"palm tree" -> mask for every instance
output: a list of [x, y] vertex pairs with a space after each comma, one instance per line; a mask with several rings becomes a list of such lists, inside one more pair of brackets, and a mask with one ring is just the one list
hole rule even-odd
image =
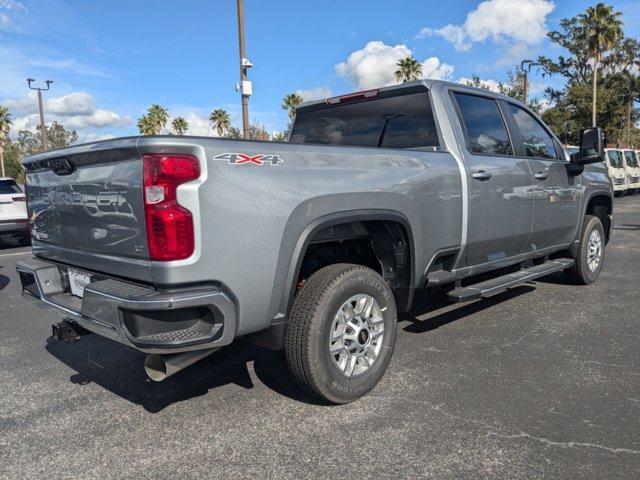
[[213, 129], [217, 132], [219, 137], [223, 137], [226, 131], [228, 131], [231, 127], [231, 122], [229, 113], [222, 109], [216, 109], [210, 114], [209, 121], [211, 122]]
[[10, 119], [11, 115], [6, 107], [0, 106], [0, 169], [0, 176], [5, 177], [4, 152], [4, 143], [9, 133], [12, 122]]
[[422, 66], [413, 56], [409, 56], [400, 60], [395, 64], [398, 68], [395, 72], [395, 77], [397, 81], [402, 82], [407, 82], [419, 79], [422, 74]]
[[613, 48], [622, 36], [622, 29], [621, 12], [614, 11], [612, 6], [607, 5], [601, 2], [594, 7], [588, 7], [585, 13], [578, 15], [579, 23], [593, 62], [592, 95], [592, 120], [593, 126], [596, 126], [597, 76], [599, 67], [605, 52]]
[[153, 104], [148, 110], [147, 116], [155, 123], [156, 127], [156, 134], [159, 134], [166, 125], [168, 120], [168, 111], [163, 107], [157, 104]]
[[297, 108], [303, 101], [302, 97], [294, 92], [287, 95], [283, 98], [282, 108], [288, 111], [289, 118], [293, 121]]
[[148, 115], [143, 115], [138, 121], [137, 125], [141, 135], [153, 135], [157, 134], [157, 124], [155, 120]]
[[189, 127], [189, 125], [187, 121], [182, 117], [178, 117], [174, 118], [171, 124], [172, 128], [174, 131], [176, 135], [184, 135], [187, 131]]

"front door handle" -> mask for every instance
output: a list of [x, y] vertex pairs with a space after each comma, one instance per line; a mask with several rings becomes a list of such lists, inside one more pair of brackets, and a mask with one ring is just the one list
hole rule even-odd
[[534, 177], [535, 179], [540, 180], [546, 180], [548, 177], [548, 173], [546, 172], [539, 172], [534, 175]]
[[480, 171], [474, 172], [472, 173], [472, 177], [477, 180], [484, 181], [490, 179], [492, 175], [489, 173], [483, 170], [478, 170]]

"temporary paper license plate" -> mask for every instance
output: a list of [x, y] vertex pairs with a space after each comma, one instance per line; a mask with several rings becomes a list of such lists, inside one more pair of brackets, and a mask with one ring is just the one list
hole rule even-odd
[[91, 278], [90, 274], [80, 271], [69, 268], [68, 271], [69, 281], [72, 294], [81, 298], [83, 297], [85, 287], [91, 282]]

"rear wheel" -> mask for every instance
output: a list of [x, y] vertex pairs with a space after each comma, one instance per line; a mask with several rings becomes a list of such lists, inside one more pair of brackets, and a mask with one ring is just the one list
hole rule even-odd
[[31, 240], [30, 236], [23, 236], [18, 239], [19, 245], [25, 247], [23, 246], [27, 246], [31, 244]]
[[386, 371], [395, 347], [397, 315], [393, 294], [380, 275], [371, 269], [362, 266], [349, 264], [334, 264], [321, 269], [309, 277], [296, 297], [289, 322], [285, 349], [287, 360], [292, 376], [301, 387], [314, 396], [336, 404], [348, 403], [359, 398], [375, 387]]
[[604, 258], [605, 238], [605, 233], [601, 222], [598, 217], [587, 215], [584, 220], [584, 225], [578, 249], [575, 258], [576, 263], [572, 268], [567, 270], [567, 274], [570, 280], [575, 283], [585, 285], [593, 283], [598, 277], [603, 265]]

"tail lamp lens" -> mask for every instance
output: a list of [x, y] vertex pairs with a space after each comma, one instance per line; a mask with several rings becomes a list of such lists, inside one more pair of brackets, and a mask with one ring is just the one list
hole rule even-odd
[[192, 213], [177, 202], [177, 187], [182, 184], [198, 178], [200, 174], [200, 169], [198, 161], [195, 157], [187, 155], [175, 155], [149, 154], [143, 156], [143, 169], [144, 205], [148, 247], [150, 259], [161, 261], [179, 260], [187, 258], [193, 254], [195, 243]]

